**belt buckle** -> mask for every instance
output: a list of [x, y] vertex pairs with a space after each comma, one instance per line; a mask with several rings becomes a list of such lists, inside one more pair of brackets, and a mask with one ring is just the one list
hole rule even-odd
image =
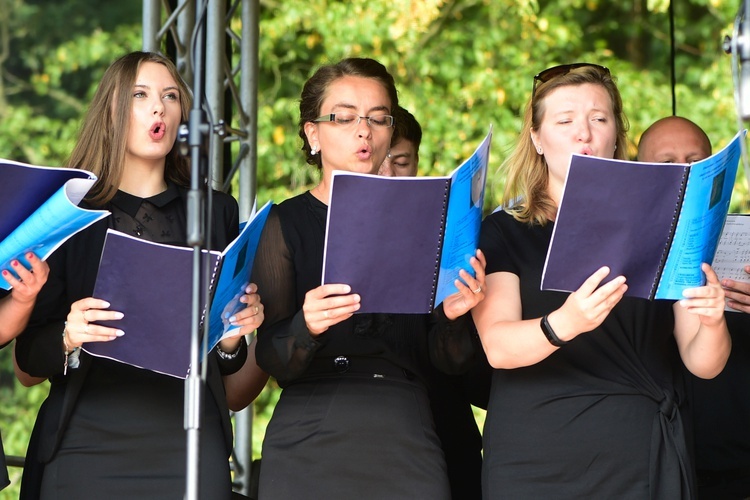
[[350, 360], [345, 356], [337, 356], [333, 361], [333, 366], [334, 370], [338, 373], [344, 373], [348, 371], [350, 367]]

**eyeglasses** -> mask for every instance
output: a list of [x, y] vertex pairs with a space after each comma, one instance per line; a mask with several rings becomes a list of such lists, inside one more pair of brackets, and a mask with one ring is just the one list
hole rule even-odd
[[573, 70], [584, 67], [592, 67], [597, 69], [607, 76], [611, 73], [608, 68], [600, 65], [589, 63], [575, 63], [573, 64], [567, 64], [555, 66], [547, 69], [534, 76], [533, 82], [532, 97], [534, 96], [539, 83], [545, 83], [557, 77], [565, 75]]
[[353, 113], [342, 112], [340, 113], [333, 113], [321, 116], [312, 121], [317, 123], [322, 122], [332, 122], [338, 125], [346, 127], [352, 127], [358, 125], [362, 119], [365, 119], [367, 124], [372, 128], [380, 129], [381, 128], [388, 128], [393, 127], [394, 119], [392, 115], [383, 114], [368, 116], [360, 116]]

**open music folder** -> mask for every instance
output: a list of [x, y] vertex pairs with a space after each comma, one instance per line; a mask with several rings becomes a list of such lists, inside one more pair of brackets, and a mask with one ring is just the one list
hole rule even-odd
[[[88, 210], [77, 206], [98, 179], [93, 173], [80, 169], [37, 166], [10, 160], [0, 159], [0, 246], [0, 268], [15, 273], [9, 265], [11, 260], [18, 259], [30, 267], [23, 254], [31, 250], [43, 260], [73, 235], [109, 214], [107, 210]], [[0, 288], [10, 289], [8, 282], [0, 275]]]
[[489, 132], [470, 156], [447, 177], [388, 177], [339, 171], [334, 171], [329, 205], [325, 244], [322, 283], [346, 283], [362, 297], [359, 313], [429, 313], [449, 295], [458, 291], [454, 284], [461, 268], [473, 273], [469, 260], [476, 252], [482, 215], [484, 192], [492, 132], [491, 126]]
[[[93, 296], [108, 301], [113, 309], [124, 313], [124, 318], [117, 321], [104, 321], [96, 323], [123, 330], [125, 335], [109, 342], [91, 342], [83, 344], [83, 349], [92, 354], [175, 377], [187, 378], [190, 367], [190, 338], [192, 326], [193, 262], [193, 248], [154, 243], [108, 229]], [[252, 267], [261, 233], [272, 204], [267, 203], [243, 227], [237, 238], [231, 242], [223, 252], [203, 251], [204, 263], [211, 271], [212, 278], [209, 288], [209, 296], [203, 299], [204, 305], [210, 303], [207, 346], [208, 353], [224, 338], [232, 335], [237, 328], [228, 323], [228, 319], [246, 305], [238, 301], [251, 279]], [[205, 306], [200, 321], [205, 322]]]
[[615, 160], [573, 154], [554, 228], [543, 273], [541, 288], [545, 290], [575, 291], [595, 271], [602, 266], [610, 266], [610, 278], [620, 275], [626, 276], [628, 287], [626, 295], [651, 299], [681, 300], [683, 289], [704, 285], [706, 279], [700, 268], [702, 262], [712, 263], [727, 215], [740, 158], [741, 141], [746, 135], [742, 130], [724, 148], [707, 159], [691, 164], [665, 164]]

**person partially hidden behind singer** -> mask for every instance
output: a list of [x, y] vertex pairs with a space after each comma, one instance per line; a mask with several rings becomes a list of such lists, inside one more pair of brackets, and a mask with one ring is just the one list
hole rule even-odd
[[[747, 393], [750, 386], [750, 288], [750, 284], [728, 279], [721, 280], [730, 310], [726, 315], [726, 321], [732, 340], [732, 350], [724, 369], [717, 377], [708, 380], [697, 377], [688, 372], [689, 405], [693, 419], [693, 434], [699, 499], [712, 500], [736, 500], [750, 498], [750, 398]], [[638, 149], [638, 161], [665, 163], [690, 163], [707, 158], [713, 153], [711, 143], [706, 133], [697, 125], [684, 117], [671, 116], [655, 121], [641, 136]], [[744, 271], [750, 275], [750, 266], [746, 265]]]
[[[482, 439], [471, 405], [486, 409], [489, 390], [490, 369], [482, 350], [478, 349], [476, 353], [477, 359], [470, 371], [460, 375], [449, 375], [437, 369], [431, 369], [430, 400], [437, 434], [441, 442], [446, 461], [451, 489], [452, 498], [466, 500], [481, 499], [481, 456]], [[392, 177], [417, 176], [419, 162], [419, 149], [422, 138], [421, 126], [412, 113], [400, 106], [393, 110], [395, 124], [389, 152], [377, 174]]]
[[[18, 338], [16, 352], [19, 368], [30, 376], [50, 378], [50, 392], [34, 429], [36, 444], [31, 458], [41, 464], [37, 477], [24, 477], [24, 486], [39, 486], [41, 499], [133, 499], [138, 498], [181, 499], [185, 496], [187, 453], [184, 411], [185, 381], [88, 354], [80, 346], [92, 342], [114, 342], [127, 333], [95, 322], [123, 318], [117, 306], [92, 296], [99, 260], [108, 227], [153, 242], [187, 246], [186, 201], [190, 176], [189, 162], [178, 153], [175, 141], [180, 122], [186, 120], [191, 104], [190, 93], [171, 61], [156, 53], [134, 52], [119, 58], [107, 69], [96, 92], [67, 166], [90, 169], [99, 177], [84, 202], [89, 208], [107, 208], [112, 214], [72, 237], [49, 258], [50, 276], [39, 295], [27, 328]], [[232, 492], [228, 458], [232, 448], [232, 433], [221, 376], [237, 370], [245, 360], [247, 350], [243, 335], [255, 329], [264, 316], [253, 284], [242, 299], [248, 306], [236, 315], [235, 323], [242, 326], [235, 337], [223, 340], [207, 359], [207, 389], [202, 397], [199, 450], [199, 498], [229, 500]], [[216, 191], [213, 195], [212, 230], [207, 247], [222, 250], [238, 235], [238, 203], [230, 196]], [[167, 305], [171, 298], [166, 296], [161, 298]]]

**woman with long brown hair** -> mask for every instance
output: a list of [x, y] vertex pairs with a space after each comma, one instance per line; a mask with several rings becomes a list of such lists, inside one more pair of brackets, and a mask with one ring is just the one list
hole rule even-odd
[[[171, 61], [156, 53], [134, 52], [119, 58], [108, 68], [96, 92], [68, 166], [92, 170], [99, 177], [85, 202], [88, 207], [107, 209], [113, 214], [72, 237], [49, 260], [50, 278], [40, 294], [28, 326], [19, 339], [16, 351], [19, 368], [28, 374], [51, 379], [51, 389], [36, 426], [35, 460], [44, 467], [42, 475], [27, 481], [39, 483], [42, 498], [183, 498], [186, 481], [186, 433], [184, 427], [184, 380], [89, 355], [79, 348], [87, 342], [115, 342], [128, 332], [94, 323], [122, 319], [117, 305], [92, 297], [99, 259], [108, 227], [149, 241], [183, 246], [187, 245], [186, 200], [190, 170], [187, 160], [179, 156], [175, 143], [178, 128], [190, 108], [190, 92]], [[223, 340], [207, 359], [207, 389], [202, 404], [200, 435], [200, 498], [228, 499], [231, 495], [229, 464], [232, 436], [221, 376], [235, 372], [245, 360], [247, 351], [243, 335], [255, 329], [264, 316], [254, 285], [242, 299], [249, 306], [236, 316], [241, 335]], [[214, 191], [209, 247], [221, 250], [238, 234], [238, 205], [231, 196]]]

